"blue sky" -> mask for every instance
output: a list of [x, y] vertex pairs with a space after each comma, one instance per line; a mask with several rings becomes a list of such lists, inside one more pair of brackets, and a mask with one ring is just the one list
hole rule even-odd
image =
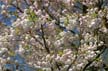
[[11, 6], [6, 9], [8, 14], [11, 16], [7, 17], [1, 13], [3, 11], [1, 7], [3, 6], [1, 5], [5, 5], [1, 0], [0, 2], [0, 22], [2, 22], [4, 24], [9, 26], [12, 25], [13, 21], [15, 21], [17, 17], [13, 15], [9, 14], [15, 12], [16, 10], [16, 8]]

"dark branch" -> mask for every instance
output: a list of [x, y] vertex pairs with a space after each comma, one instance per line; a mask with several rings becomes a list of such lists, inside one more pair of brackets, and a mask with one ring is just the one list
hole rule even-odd
[[18, 11], [22, 13], [24, 13], [22, 9], [19, 7], [13, 4], [11, 4], [13, 7], [17, 8]]
[[45, 36], [44, 31], [42, 23], [41, 25], [42, 37], [44, 44], [45, 48], [48, 54], [49, 52], [50, 54], [50, 51], [48, 47], [47, 46], [46, 40], [44, 36], [44, 34]]
[[[55, 17], [52, 13], [51, 15], [51, 12], [48, 11], [48, 7], [43, 6], [43, 8], [50, 17], [52, 20], [56, 20], [55, 24], [62, 30], [65, 30], [67, 28], [65, 27], [60, 25], [60, 21], [59, 17]], [[72, 30], [67, 30], [69, 31], [74, 34], [76, 33]]]
[[88, 68], [88, 66], [90, 66], [95, 60], [99, 58], [101, 54], [105, 51], [106, 47], [107, 46], [102, 45], [103, 48], [99, 54], [97, 54], [97, 55], [93, 60], [88, 62], [88, 64], [86, 64], [82, 71], [83, 71], [87, 70], [85, 69]]

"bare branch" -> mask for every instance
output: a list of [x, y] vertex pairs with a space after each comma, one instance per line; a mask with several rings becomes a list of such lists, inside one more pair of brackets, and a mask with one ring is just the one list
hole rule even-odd
[[45, 48], [48, 54], [49, 52], [50, 54], [50, 51], [48, 47], [47, 46], [46, 40], [44, 36], [44, 31], [42, 23], [41, 25], [42, 37], [44, 44]]

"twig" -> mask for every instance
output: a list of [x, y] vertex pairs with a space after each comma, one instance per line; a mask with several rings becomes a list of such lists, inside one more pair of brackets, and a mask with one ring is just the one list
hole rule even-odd
[[58, 62], [55, 61], [56, 66], [58, 69], [60, 71], [61, 69], [58, 63]]
[[[74, 64], [77, 58], [77, 54], [74, 60], [73, 60], [66, 70], [67, 71], [69, 71], [70, 67], [71, 69], [72, 64]], [[78, 52], [77, 53], [78, 55]]]
[[[65, 30], [66, 28], [66, 27], [60, 25], [60, 21], [59, 17], [55, 17], [52, 13], [51, 15], [51, 12], [48, 11], [48, 7], [43, 6], [43, 8], [50, 17], [52, 20], [56, 20], [55, 24], [62, 30]], [[67, 29], [68, 31], [74, 34], [76, 33], [72, 30], [69, 30]]]
[[48, 54], [49, 52], [50, 54], [50, 51], [48, 47], [47, 46], [46, 40], [44, 36], [45, 34], [44, 35], [43, 25], [41, 24], [42, 38], [44, 43], [45, 48]]
[[91, 65], [96, 59], [100, 57], [101, 54], [105, 51], [106, 47], [104, 45], [101, 47], [104, 47], [98, 55], [97, 53], [97, 55], [93, 60], [88, 62], [88, 64], [86, 64], [82, 71], [85, 71], [87, 67]]
[[24, 13], [22, 9], [19, 7], [13, 4], [11, 4], [13, 7], [17, 8], [18, 11], [22, 13]]
[[27, 6], [31, 6], [30, 5], [27, 1], [28, 0], [24, 0]]
[[35, 41], [39, 42], [39, 45], [40, 43], [43, 47], [43, 43], [37, 39], [34, 35], [33, 36], [31, 31], [29, 31], [30, 36], [34, 38], [35, 40]]

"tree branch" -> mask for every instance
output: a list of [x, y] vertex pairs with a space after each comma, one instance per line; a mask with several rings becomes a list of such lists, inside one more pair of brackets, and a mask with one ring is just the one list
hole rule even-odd
[[47, 46], [46, 40], [44, 36], [45, 34], [44, 35], [43, 25], [41, 24], [42, 38], [44, 43], [45, 48], [48, 54], [49, 52], [50, 54], [50, 51], [48, 47]]
[[101, 47], [103, 47], [103, 48], [99, 54], [97, 54], [97, 55], [93, 60], [88, 62], [88, 64], [86, 64], [82, 71], [85, 71], [87, 67], [91, 65], [96, 59], [100, 57], [101, 54], [105, 51], [106, 47], [107, 46], [102, 45]]

